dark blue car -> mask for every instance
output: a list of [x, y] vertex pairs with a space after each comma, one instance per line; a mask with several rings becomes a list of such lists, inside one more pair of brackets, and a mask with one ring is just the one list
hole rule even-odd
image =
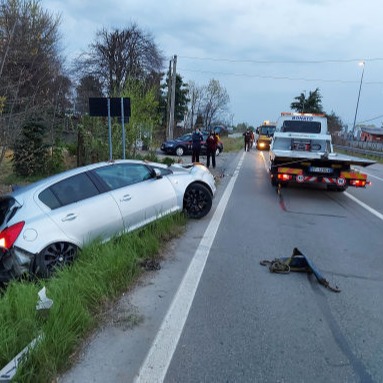
[[[192, 152], [192, 133], [188, 133], [173, 140], [168, 140], [162, 143], [160, 149], [166, 154], [181, 156], [193, 153]], [[201, 153], [206, 155], [206, 140], [208, 136], [208, 132], [202, 132], [203, 136], [203, 139], [201, 147]], [[218, 156], [223, 150], [223, 145], [220, 140], [217, 147], [216, 156]]]

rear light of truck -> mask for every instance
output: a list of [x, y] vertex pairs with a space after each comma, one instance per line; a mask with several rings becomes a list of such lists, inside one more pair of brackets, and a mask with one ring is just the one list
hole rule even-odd
[[358, 187], [364, 187], [368, 184], [370, 184], [366, 182], [368, 181], [363, 180], [358, 180], [360, 179], [356, 180], [350, 180], [349, 182], [351, 186]]
[[278, 176], [278, 180], [283, 181], [290, 181], [292, 179], [292, 175], [288, 174], [283, 174], [279, 173]]
[[0, 248], [10, 249], [20, 234], [26, 222], [22, 221], [11, 226], [6, 228], [2, 231], [0, 233]]

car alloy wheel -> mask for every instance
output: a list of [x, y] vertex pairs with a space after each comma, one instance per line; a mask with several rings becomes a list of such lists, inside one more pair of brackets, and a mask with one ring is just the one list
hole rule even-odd
[[207, 215], [211, 209], [212, 203], [212, 196], [210, 192], [207, 187], [201, 184], [195, 183], [189, 186], [186, 191], [184, 197], [184, 207], [189, 217], [197, 219], [201, 218]]
[[183, 156], [184, 152], [184, 148], [180, 146], [178, 147], [177, 147], [175, 151], [177, 156]]
[[41, 277], [49, 277], [53, 274], [55, 270], [67, 265], [72, 264], [77, 254], [78, 249], [75, 245], [65, 242], [59, 242], [49, 245], [40, 252], [40, 253], [36, 255], [35, 264], [35, 274]]

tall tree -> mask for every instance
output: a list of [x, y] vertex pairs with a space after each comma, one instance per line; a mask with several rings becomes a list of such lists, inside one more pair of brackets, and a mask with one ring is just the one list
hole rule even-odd
[[[201, 105], [203, 98], [203, 88], [197, 85], [194, 81], [189, 81], [188, 92], [189, 106], [187, 114], [186, 125], [191, 129], [194, 127], [195, 121], [201, 109]], [[202, 116], [199, 117], [202, 119]]]
[[322, 103], [322, 97], [319, 88], [317, 88], [313, 91], [310, 91], [308, 97], [303, 93], [293, 99], [297, 101], [291, 103], [290, 107], [291, 109], [301, 113], [323, 113]]
[[0, 93], [3, 99], [2, 113], [0, 117], [0, 136], [2, 147], [0, 154], [0, 163], [8, 147], [13, 145], [20, 133], [23, 126], [28, 126], [28, 121], [32, 120], [36, 115], [54, 117], [57, 113], [59, 108], [68, 106], [64, 100], [68, 93], [69, 79], [65, 76], [63, 68], [63, 60], [60, 56], [58, 47], [59, 39], [58, 28], [60, 22], [59, 18], [42, 9], [39, 0], [0, 0]]
[[209, 83], [205, 89], [202, 107], [202, 113], [205, 126], [205, 129], [209, 129], [210, 125], [220, 116], [220, 114], [227, 111], [228, 106], [230, 99], [228, 94], [225, 88], [221, 86], [218, 80], [212, 79]]
[[332, 111], [330, 114], [326, 114], [328, 127], [330, 134], [335, 134], [341, 131], [343, 127], [343, 123], [340, 117], [338, 116]]
[[97, 32], [95, 42], [89, 45], [89, 51], [82, 54], [76, 61], [77, 69], [84, 75], [91, 75], [99, 79], [102, 84], [105, 95], [110, 96], [120, 96], [125, 86], [132, 78], [137, 80], [144, 81], [150, 89], [154, 82], [160, 87], [160, 74], [163, 67], [164, 57], [156, 45], [152, 36], [139, 28], [135, 22], [127, 28], [121, 30], [117, 29], [110, 31], [103, 29]]
[[[175, 99], [174, 117], [175, 125], [180, 122], [184, 121], [186, 115], [188, 110], [188, 104], [190, 100], [188, 99], [189, 93], [188, 84], [183, 82], [182, 76], [176, 73]], [[170, 100], [169, 94], [172, 89], [168, 89], [169, 77], [169, 71], [162, 87], [162, 91], [160, 103], [160, 107], [163, 114], [163, 124], [166, 123], [168, 116], [167, 117], [168, 109], [168, 100]]]
[[103, 95], [102, 89], [102, 85], [99, 79], [91, 75], [86, 75], [80, 79], [79, 83], [76, 88], [75, 106], [75, 110], [76, 114], [83, 115], [89, 113], [89, 97], [102, 97]]

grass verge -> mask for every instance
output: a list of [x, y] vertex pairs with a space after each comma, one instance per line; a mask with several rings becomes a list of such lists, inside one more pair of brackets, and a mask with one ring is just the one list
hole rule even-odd
[[[2, 368], [34, 339], [40, 336], [37, 346], [31, 350], [17, 371], [15, 382], [38, 383], [52, 382], [58, 374], [68, 369], [73, 361], [73, 357], [84, 339], [100, 324], [103, 312], [124, 292], [129, 290], [144, 271], [141, 265], [143, 260], [159, 260], [163, 244], [183, 233], [187, 219], [183, 214], [179, 213], [164, 218], [134, 232], [117, 237], [105, 244], [95, 242], [82, 250], [74, 264], [57, 272], [53, 279], [30, 282], [13, 281], [7, 286], [0, 299], [0, 368]], [[36, 312], [38, 292], [45, 285], [47, 295], [54, 303], [46, 317]]]

